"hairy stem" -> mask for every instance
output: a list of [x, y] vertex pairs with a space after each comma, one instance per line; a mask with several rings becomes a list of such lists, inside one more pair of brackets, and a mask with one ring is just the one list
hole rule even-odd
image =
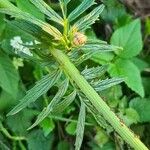
[[63, 52], [59, 50], [54, 49], [50, 51], [52, 54], [59, 63], [61, 66], [70, 77], [78, 86], [81, 90], [91, 102], [95, 108], [96, 109], [102, 114], [104, 118], [108, 121], [119, 135], [132, 147], [137, 150], [148, 150], [148, 149], [133, 132], [117, 117], [114, 112], [111, 111], [109, 107], [102, 99], [98, 94], [89, 84], [74, 65], [69, 59]]

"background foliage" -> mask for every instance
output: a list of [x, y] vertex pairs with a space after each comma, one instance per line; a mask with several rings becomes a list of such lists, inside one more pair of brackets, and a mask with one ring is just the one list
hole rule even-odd
[[[114, 86], [99, 93], [101, 94], [109, 105], [125, 123], [141, 137], [143, 142], [150, 148], [150, 92], [150, 53], [149, 49], [150, 21], [148, 17], [138, 17], [133, 13], [132, 9], [119, 1], [115, 0], [102, 0], [106, 7], [100, 18], [102, 18], [92, 26], [93, 27], [85, 31], [89, 38], [105, 40], [114, 45], [123, 47], [123, 51], [110, 52], [104, 53], [99, 53], [95, 55], [89, 60], [82, 63], [79, 70], [83, 70], [87, 66], [108, 65], [108, 71], [101, 78], [118, 77], [125, 77], [125, 82], [119, 85]], [[80, 108], [84, 114], [84, 106], [79, 108], [79, 101], [75, 100], [72, 104], [67, 107], [63, 113], [51, 115], [45, 119], [37, 126], [31, 130], [27, 130], [34, 122], [37, 116], [57, 92], [60, 83], [58, 82], [56, 86], [50, 90], [43, 97], [39, 91], [39, 95], [33, 95], [32, 98], [40, 96], [39, 100], [31, 104], [25, 109], [14, 116], [10, 116], [6, 117], [6, 115], [19, 101], [25, 94], [27, 90], [32, 88], [36, 81], [42, 78], [43, 82], [50, 79], [50, 77], [45, 77], [45, 81], [42, 77], [44, 73], [39, 64], [13, 55], [14, 48], [10, 42], [16, 37], [20, 37], [20, 39], [25, 46], [33, 46], [29, 43], [35, 39], [11, 24], [8, 20], [13, 19], [8, 16], [0, 14], [0, 87], [0, 149], [5, 150], [13, 149], [14, 150], [22, 149], [37, 150], [62, 149], [67, 150], [73, 149], [74, 145], [78, 114]], [[86, 124], [82, 149], [105, 150], [123, 149], [129, 146], [123, 147], [123, 141], [114, 132], [110, 135], [106, 133], [103, 129], [99, 127], [89, 112], [85, 118]], [[10, 0], [13, 2], [22, 10], [30, 13], [40, 19], [44, 20], [45, 16], [32, 4], [27, 0]], [[68, 11], [71, 12], [82, 1], [78, 0], [72, 0], [68, 6]], [[59, 14], [60, 8], [56, 1], [47, 1]], [[74, 10], [74, 15], [69, 17], [73, 22], [77, 14]], [[36, 90], [41, 91], [37, 81]], [[78, 133], [84, 131], [77, 128]], [[53, 84], [51, 80], [48, 84], [49, 85]], [[32, 97], [26, 97], [26, 99], [30, 99]], [[54, 21], [57, 21], [57, 15]], [[67, 85], [67, 81], [63, 84]], [[88, 13], [89, 9], [84, 14]], [[100, 4], [102, 2], [96, 1]], [[74, 93], [72, 93], [71, 98]]]

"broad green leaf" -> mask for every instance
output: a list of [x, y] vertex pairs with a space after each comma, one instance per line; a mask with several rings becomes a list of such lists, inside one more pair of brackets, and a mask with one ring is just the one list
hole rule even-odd
[[81, 4], [72, 11], [68, 17], [68, 19], [70, 22], [74, 20], [84, 12], [90, 7], [95, 4], [94, 0], [83, 0]]
[[42, 0], [30, 0], [39, 10], [47, 16], [48, 16], [49, 19], [62, 25], [63, 25], [63, 19], [49, 6]]
[[124, 50], [117, 53], [120, 56], [118, 57], [126, 58], [130, 58], [139, 54], [142, 49], [143, 45], [142, 42], [141, 25], [140, 20], [138, 19], [136, 20], [135, 20], [129, 24], [126, 25], [120, 28], [114, 32], [111, 38], [111, 44], [118, 46], [124, 47], [123, 48]]
[[127, 108], [126, 110], [125, 108], [125, 114], [120, 113], [119, 115], [118, 113], [119, 119], [120, 117], [127, 126], [131, 126], [133, 124], [137, 124], [139, 122], [139, 118], [140, 118], [138, 113], [135, 109], [131, 108]]
[[22, 98], [19, 104], [14, 107], [8, 114], [9, 115], [13, 115], [17, 113], [26, 107], [31, 103], [35, 102], [38, 98], [44, 94], [57, 82], [61, 75], [61, 71], [59, 70], [57, 71], [56, 71], [50, 74], [46, 75], [39, 81], [38, 81], [34, 87], [28, 91], [27, 90], [27, 95], [26, 93], [25, 97]]
[[63, 100], [56, 105], [52, 113], [57, 114], [58, 114], [64, 111], [74, 100], [76, 96], [76, 90], [73, 91], [73, 92], [64, 98], [64, 100]]
[[107, 71], [108, 67], [107, 65], [104, 65], [102, 66], [95, 67], [91, 68], [87, 68], [87, 66], [81, 73], [85, 78], [85, 79], [89, 80], [90, 78], [90, 80], [101, 76]]
[[100, 52], [95, 55], [93, 55], [91, 59], [95, 62], [102, 65], [106, 64], [112, 61], [115, 56], [113, 52], [102, 53]]
[[19, 135], [27, 133], [27, 130], [26, 130], [28, 127], [29, 126], [32, 124], [32, 120], [34, 117], [34, 111], [29, 109], [24, 109], [23, 111], [13, 116], [11, 116], [7, 117], [6, 122], [6, 123], [10, 130], [11, 129], [14, 133], [21, 134]]
[[124, 81], [124, 78], [112, 78], [112, 79], [98, 80], [100, 81], [92, 82], [91, 84], [96, 91], [98, 92], [104, 90], [113, 86], [119, 84]]
[[[12, 95], [7, 92], [3, 91], [2, 91], [0, 95], [0, 112], [2, 112], [6, 110], [15, 104], [16, 104], [17, 100], [16, 99], [12, 97]], [[19, 93], [21, 92], [20, 90]]]
[[6, 9], [1, 8], [0, 11], [2, 13], [10, 15], [19, 19], [22, 19], [30, 22], [38, 26], [44, 30], [44, 31], [48, 33], [52, 36], [57, 40], [60, 40], [62, 36], [59, 30], [56, 28], [47, 23], [40, 20], [36, 18], [30, 14], [25, 12], [23, 12], [20, 10], [17, 11]]
[[99, 146], [100, 147], [101, 147], [106, 144], [109, 140], [109, 138], [106, 132], [102, 129], [97, 127], [96, 130], [96, 135], [94, 136], [94, 140]]
[[49, 135], [50, 131], [51, 133], [55, 127], [55, 125], [52, 119], [48, 118], [47, 118], [43, 120], [40, 125], [42, 127], [44, 134], [45, 137]]
[[68, 82], [69, 84], [68, 79], [67, 79], [63, 82], [61, 83], [63, 84], [61, 84], [59, 89], [55, 96], [52, 100], [47, 107], [46, 106], [38, 116], [36, 121], [35, 122], [29, 129], [30, 129], [36, 126], [37, 125], [50, 114], [53, 110], [54, 108], [55, 110], [55, 107], [59, 102], [66, 92], [68, 88]]
[[98, 21], [99, 16], [103, 10], [104, 9], [104, 5], [99, 5], [101, 6], [96, 7], [94, 10], [84, 17], [78, 20], [73, 26], [73, 28], [79, 31], [83, 31], [90, 27], [90, 25], [92, 25], [97, 19]]
[[110, 69], [109, 72], [112, 77], [124, 77], [125, 81], [125, 82], [129, 88], [130, 88], [142, 97], [144, 97], [144, 91], [141, 78], [140, 72], [138, 68], [129, 60], [117, 59], [115, 63], [110, 65]]
[[139, 115], [140, 117], [140, 122], [150, 122], [150, 98], [142, 98], [144, 99], [140, 98], [135, 98], [131, 100], [129, 104], [130, 107], [135, 109]]
[[85, 104], [81, 101], [80, 113], [79, 114], [78, 121], [76, 129], [76, 137], [75, 146], [75, 150], [80, 150], [82, 143], [84, 135], [85, 120], [86, 113]]
[[1, 53], [0, 54], [0, 87], [2, 87], [2, 89], [12, 95], [14, 99], [16, 97], [18, 90], [18, 88], [19, 76], [17, 71], [13, 65], [11, 59], [10, 61], [9, 57]]
[[137, 57], [133, 57], [132, 60], [133, 63], [137, 66], [140, 71], [144, 71], [144, 69], [148, 68], [149, 64], [145, 61]]
[[58, 143], [57, 148], [57, 150], [70, 150], [70, 146], [68, 142], [66, 141], [62, 141], [62, 140]]
[[38, 9], [33, 5], [28, 1], [30, 0], [16, 0], [17, 6], [20, 10], [27, 12], [31, 14], [37, 18], [42, 19], [40, 20], [44, 20], [44, 15], [38, 10], [40, 9]]
[[0, 149], [3, 150], [10, 150], [10, 149], [5, 143], [0, 140]]
[[150, 89], [150, 77], [143, 77], [142, 80], [145, 92], [145, 95], [150, 96], [150, 91], [149, 93]]
[[66, 132], [71, 135], [75, 135], [76, 131], [76, 129], [77, 123], [73, 122], [72, 122], [68, 124], [67, 125], [65, 128]]
[[50, 134], [46, 137], [44, 135], [42, 130], [33, 130], [33, 131], [29, 133], [27, 139], [28, 149], [31, 150], [50, 150], [52, 149], [52, 145], [54, 140], [54, 136]]

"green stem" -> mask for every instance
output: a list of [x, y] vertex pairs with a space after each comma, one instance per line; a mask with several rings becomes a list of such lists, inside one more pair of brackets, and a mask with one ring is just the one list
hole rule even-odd
[[121, 137], [132, 147], [136, 150], [148, 150], [148, 149], [133, 132], [117, 117], [114, 112], [111, 111], [109, 107], [102, 99], [98, 94], [89, 84], [74, 65], [75, 64], [71, 63], [67, 55], [65, 55], [62, 51], [54, 49], [50, 51], [52, 54], [59, 63], [61, 66], [70, 77], [72, 79], [91, 102], [93, 105], [103, 116], [112, 126]]
[[26, 138], [21, 136], [14, 136], [10, 135], [10, 134], [3, 126], [1, 122], [0, 125], [0, 131], [8, 138], [12, 140], [17, 141], [26, 140]]

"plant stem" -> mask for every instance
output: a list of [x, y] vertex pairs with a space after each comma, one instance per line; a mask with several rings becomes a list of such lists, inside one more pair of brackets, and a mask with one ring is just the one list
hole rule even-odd
[[102, 114], [104, 118], [108, 121], [119, 135], [132, 147], [136, 150], [148, 150], [148, 149], [133, 132], [117, 117], [114, 112], [111, 111], [109, 107], [102, 99], [98, 94], [89, 84], [74, 65], [69, 59], [68, 56], [61, 51], [59, 50], [54, 49], [50, 51], [52, 54], [59, 63], [64, 70], [77, 85], [86, 96], [91, 102], [95, 108], [96, 109]]
[[17, 141], [26, 140], [26, 138], [22, 136], [14, 136], [10, 135], [10, 134], [3, 126], [1, 122], [0, 125], [0, 131], [7, 137], [12, 140]]

